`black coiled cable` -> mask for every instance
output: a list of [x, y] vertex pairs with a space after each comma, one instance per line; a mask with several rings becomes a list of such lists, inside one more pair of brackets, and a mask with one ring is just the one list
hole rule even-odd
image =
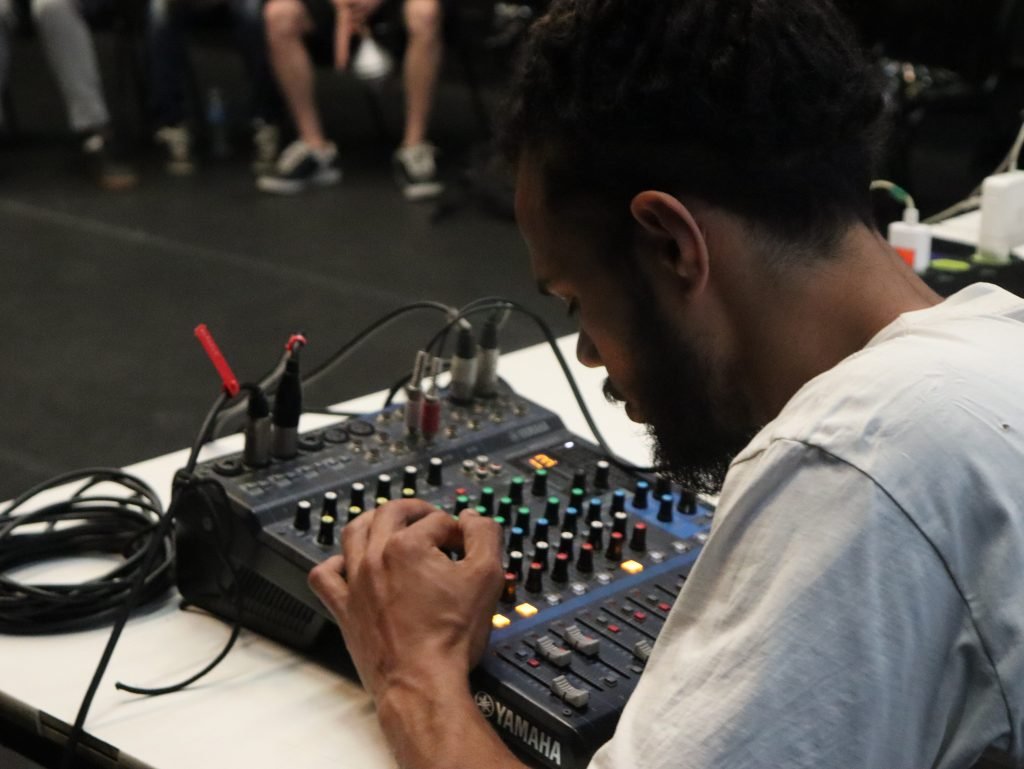
[[[90, 468], [62, 474], [27, 491], [0, 511], [0, 632], [11, 634], [37, 634], [71, 632], [109, 623], [118, 615], [134, 585], [141, 582], [140, 604], [162, 596], [173, 584], [174, 544], [169, 529], [159, 530], [164, 513], [158, 495], [144, 482], [116, 468]], [[101, 554], [123, 557], [123, 561], [101, 577], [70, 584], [49, 583], [39, 584], [23, 583], [8, 575], [13, 569], [61, 557], [86, 556]], [[67, 498], [25, 514], [12, 515], [48, 489], [84, 480], [84, 485]], [[97, 485], [110, 483], [130, 491], [128, 497], [99, 492]], [[151, 566], [146, 566], [146, 553], [152, 545], [159, 552]], [[155, 536], [163, 541], [157, 544], [151, 541]]]

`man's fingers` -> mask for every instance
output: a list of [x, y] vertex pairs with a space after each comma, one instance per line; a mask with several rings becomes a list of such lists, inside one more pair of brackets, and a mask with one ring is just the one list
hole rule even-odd
[[460, 514], [459, 523], [462, 530], [463, 545], [465, 554], [465, 561], [494, 562], [501, 563], [502, 547], [501, 526], [492, 519], [480, 515], [474, 511], [465, 510]]
[[435, 510], [407, 527], [408, 536], [414, 537], [416, 542], [427, 548], [451, 549], [462, 548], [460, 524], [449, 514], [439, 510]]
[[390, 502], [377, 509], [371, 522], [367, 547], [367, 552], [380, 553], [387, 541], [394, 534], [428, 515], [437, 509], [434, 505], [419, 499], [404, 499]]
[[348, 585], [343, 575], [345, 567], [345, 558], [340, 555], [335, 555], [322, 562], [311, 570], [308, 576], [308, 582], [311, 588], [334, 617], [341, 624], [347, 608], [349, 595]]

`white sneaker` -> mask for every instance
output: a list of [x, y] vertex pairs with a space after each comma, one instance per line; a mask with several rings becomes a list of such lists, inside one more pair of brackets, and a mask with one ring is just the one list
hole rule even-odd
[[444, 191], [444, 184], [437, 179], [436, 148], [427, 142], [412, 146], [398, 148], [393, 157], [393, 165], [396, 181], [408, 201], [420, 201], [436, 197]]
[[278, 160], [274, 172], [257, 177], [257, 188], [263, 191], [278, 194], [295, 194], [304, 190], [311, 186], [328, 186], [338, 183], [343, 175], [337, 164], [337, 151], [334, 143], [329, 143], [323, 150], [316, 150], [301, 140], [296, 140], [283, 150]]
[[195, 165], [192, 154], [192, 139], [188, 128], [182, 125], [175, 126], [165, 126], [156, 131], [154, 135], [154, 141], [158, 144], [163, 146], [167, 156], [165, 167], [169, 174], [177, 176], [184, 176], [192, 174], [195, 170]]

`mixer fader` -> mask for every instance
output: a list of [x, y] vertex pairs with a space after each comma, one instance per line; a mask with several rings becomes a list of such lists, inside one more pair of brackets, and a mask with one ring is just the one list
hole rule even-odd
[[269, 636], [301, 648], [310, 646], [331, 620], [305, 582], [309, 569], [336, 551], [346, 524], [387, 499], [416, 496], [456, 515], [468, 508], [499, 521], [505, 533], [505, 585], [493, 615], [491, 643], [472, 680], [477, 705], [501, 736], [526, 758], [550, 767], [584, 767], [597, 747], [608, 739], [645, 666], [661, 628], [709, 530], [713, 510], [692, 493], [674, 487], [664, 479], [626, 471], [590, 443], [568, 432], [555, 414], [504, 389], [495, 398], [466, 405], [444, 404], [441, 430], [430, 443], [407, 431], [403, 405], [298, 436], [299, 455], [261, 468], [247, 468], [239, 454], [203, 464], [197, 470], [201, 485], [181, 489], [177, 534], [179, 589], [188, 601], [230, 618]]

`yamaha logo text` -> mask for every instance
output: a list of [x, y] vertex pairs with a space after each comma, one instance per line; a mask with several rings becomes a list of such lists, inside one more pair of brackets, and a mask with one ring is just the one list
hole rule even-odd
[[529, 747], [555, 766], [562, 766], [562, 747], [559, 741], [485, 692], [478, 692], [475, 696], [475, 701], [480, 712], [500, 730], [510, 735], [523, 744]]

